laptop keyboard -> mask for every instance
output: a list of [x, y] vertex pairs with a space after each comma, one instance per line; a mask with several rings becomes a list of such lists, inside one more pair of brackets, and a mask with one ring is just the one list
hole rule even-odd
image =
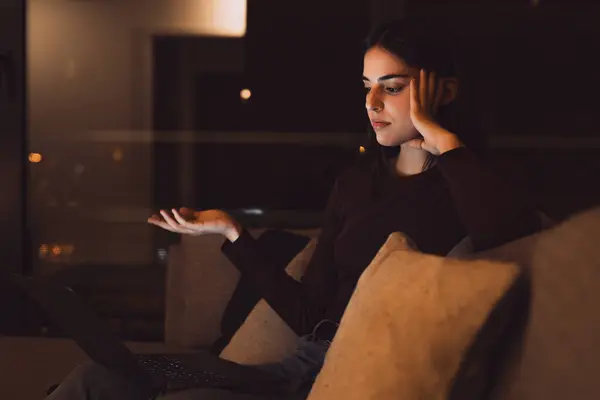
[[169, 387], [176, 387], [181, 388], [190, 387], [207, 387], [222, 386], [230, 380], [225, 376], [207, 371], [203, 371], [191, 370], [175, 357], [157, 354], [155, 355], [137, 355], [136, 357], [141, 366], [153, 375], [163, 376], [167, 381]]

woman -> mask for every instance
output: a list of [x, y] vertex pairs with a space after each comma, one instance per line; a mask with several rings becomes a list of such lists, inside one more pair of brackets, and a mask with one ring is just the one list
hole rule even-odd
[[[390, 233], [400, 231], [408, 235], [422, 252], [445, 255], [465, 236], [470, 236], [476, 249], [480, 250], [498, 245], [536, 231], [541, 226], [534, 209], [503, 182], [478, 163], [456, 132], [448, 130], [447, 121], [459, 90], [452, 55], [419, 25], [402, 22], [385, 25], [374, 30], [367, 40], [363, 76], [366, 93], [366, 107], [375, 143], [367, 159], [338, 178], [330, 195], [318, 244], [301, 283], [289, 278], [282, 269], [270, 268], [258, 249], [254, 240], [231, 216], [222, 211], [161, 210], [160, 215], [151, 217], [148, 222], [175, 233], [194, 235], [219, 234], [226, 238], [223, 250], [240, 271], [251, 279], [257, 291], [303, 339], [296, 355], [281, 363], [262, 367], [288, 380], [298, 398], [303, 398], [320, 368], [326, 351], [359, 277]], [[81, 398], [126, 398], [127, 383], [92, 364], [74, 373], [48, 398], [52, 399]], [[222, 391], [196, 389], [165, 395], [165, 399], [250, 399], [267, 398]]]

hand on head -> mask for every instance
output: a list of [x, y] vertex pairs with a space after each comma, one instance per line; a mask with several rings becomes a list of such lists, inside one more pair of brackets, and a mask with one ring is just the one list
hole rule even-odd
[[405, 146], [426, 150], [428, 152], [435, 155], [439, 155], [463, 145], [456, 135], [445, 129], [436, 122], [434, 118], [440, 106], [444, 100], [444, 89], [441, 84], [441, 80], [437, 78], [435, 72], [427, 73], [423, 68], [420, 72], [420, 77], [419, 82], [413, 78], [410, 82], [410, 116], [413, 124], [422, 137], [404, 143]]

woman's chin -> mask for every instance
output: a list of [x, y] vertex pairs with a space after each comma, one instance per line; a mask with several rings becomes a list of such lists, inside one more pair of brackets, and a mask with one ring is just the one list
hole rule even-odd
[[390, 136], [384, 135], [376, 134], [376, 139], [379, 145], [386, 147], [393, 147], [401, 145], [401, 141], [396, 138], [388, 137]]
[[387, 147], [395, 147], [400, 146], [408, 141], [419, 137], [418, 132], [413, 134], [404, 135], [394, 135], [387, 132], [381, 131], [383, 132], [375, 132], [377, 142], [382, 146]]

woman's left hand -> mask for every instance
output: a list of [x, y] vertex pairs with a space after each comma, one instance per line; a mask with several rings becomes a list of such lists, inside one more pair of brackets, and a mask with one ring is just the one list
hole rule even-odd
[[443, 128], [434, 120], [433, 116], [437, 111], [442, 100], [443, 92], [443, 88], [439, 87], [437, 78], [434, 72], [428, 74], [423, 68], [420, 72], [420, 81], [418, 84], [416, 79], [412, 79], [410, 83], [410, 116], [413, 124], [422, 137], [411, 140], [403, 145], [424, 150], [434, 155], [440, 155], [446, 152], [462, 146], [461, 142], [456, 135]]

